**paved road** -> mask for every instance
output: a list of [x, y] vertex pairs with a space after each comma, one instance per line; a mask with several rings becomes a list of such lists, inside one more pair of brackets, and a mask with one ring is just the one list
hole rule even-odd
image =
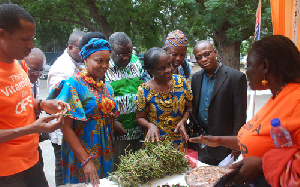
[[[40, 143], [41, 148], [43, 152], [44, 166], [44, 171], [50, 187], [55, 187], [55, 179], [54, 175], [55, 167], [55, 161], [53, 149], [50, 140], [43, 141], [45, 142]], [[271, 95], [272, 94], [268, 91], [258, 91], [255, 100], [255, 113], [267, 102]], [[47, 84], [46, 80], [41, 80], [40, 91], [40, 97], [41, 99], [45, 99], [47, 97], [48, 93]], [[196, 63], [192, 70], [192, 74], [195, 72], [199, 71], [201, 69]], [[241, 71], [245, 72], [245, 70], [241, 68]]]

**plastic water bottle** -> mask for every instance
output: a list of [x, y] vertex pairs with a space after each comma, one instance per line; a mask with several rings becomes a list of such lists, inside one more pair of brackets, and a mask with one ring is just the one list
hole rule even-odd
[[292, 144], [292, 139], [290, 134], [288, 130], [283, 126], [281, 124], [280, 120], [277, 118], [275, 118], [271, 120], [271, 129], [270, 134], [277, 149], [278, 148], [282, 148], [286, 146], [291, 146]]

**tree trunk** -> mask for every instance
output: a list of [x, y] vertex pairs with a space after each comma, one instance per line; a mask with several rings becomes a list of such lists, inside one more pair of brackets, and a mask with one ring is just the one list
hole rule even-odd
[[241, 43], [240, 42], [228, 43], [223, 43], [221, 41], [217, 47], [218, 53], [218, 60], [219, 60], [224, 64], [238, 70], [240, 70], [240, 47]]
[[111, 27], [105, 16], [100, 16], [98, 12], [99, 12], [99, 10], [96, 5], [97, 2], [94, 0], [87, 0], [87, 4], [88, 6], [89, 12], [94, 21], [98, 23], [102, 32], [106, 37], [107, 39], [111, 36], [110, 35], [114, 33], [114, 32]]
[[230, 42], [227, 38], [226, 36], [226, 32], [227, 28], [224, 24], [224, 27], [219, 31], [214, 33], [214, 42], [216, 47], [218, 51], [218, 57], [217, 57], [222, 63], [235, 69], [240, 70], [240, 49], [241, 41]]

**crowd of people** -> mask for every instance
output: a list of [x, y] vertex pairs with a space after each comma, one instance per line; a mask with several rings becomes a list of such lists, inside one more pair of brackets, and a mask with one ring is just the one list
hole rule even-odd
[[[69, 36], [68, 46], [64, 52], [54, 63], [49, 72], [48, 81], [49, 94], [46, 100], [39, 99], [38, 94], [39, 81], [38, 76], [43, 72], [46, 59], [42, 51], [33, 45], [36, 26], [33, 18], [25, 9], [13, 4], [2, 4], [0, 8], [0, 103], [0, 150], [2, 154], [0, 161], [0, 186], [7, 187], [13, 186], [38, 187], [48, 186], [43, 169], [41, 153], [39, 146], [39, 133], [49, 133], [55, 154], [55, 178], [56, 186], [67, 184], [90, 183], [94, 186], [100, 185], [99, 179], [107, 177], [109, 173], [117, 169], [114, 164], [120, 164], [120, 157], [130, 150], [136, 151], [142, 148], [143, 141], [172, 141], [174, 146], [180, 150], [188, 147], [198, 152], [200, 161], [210, 165], [217, 165], [231, 153], [235, 158], [241, 153], [244, 159], [230, 167], [240, 170], [228, 184], [267, 186], [272, 183], [273, 175], [264, 163], [270, 163], [264, 155], [275, 148], [274, 144], [270, 136], [270, 120], [276, 117], [280, 119], [282, 123], [289, 131], [292, 137], [294, 146], [289, 148], [297, 152], [300, 141], [299, 107], [300, 99], [300, 54], [294, 43], [286, 37], [277, 35], [264, 38], [254, 43], [248, 55], [246, 72], [251, 90], [271, 90], [272, 96], [262, 109], [250, 120], [246, 123], [247, 96], [247, 82], [245, 74], [227, 66], [218, 60], [217, 51], [209, 41], [204, 40], [197, 43], [193, 51], [196, 61], [202, 69], [192, 76], [191, 85], [185, 80], [191, 76], [192, 67], [186, 60], [188, 41], [186, 35], [180, 30], [171, 31], [165, 40], [164, 47], [153, 47], [144, 54], [144, 65], [134, 56], [132, 40], [123, 32], [116, 32], [107, 39], [101, 32], [89, 32], [75, 31]], [[200, 126], [193, 126], [193, 134], [189, 134], [187, 121], [192, 116]], [[44, 111], [50, 115], [39, 118], [40, 111]], [[286, 181], [280, 181], [280, 185], [291, 182], [291, 178], [286, 177]], [[291, 159], [300, 159], [295, 156]]]

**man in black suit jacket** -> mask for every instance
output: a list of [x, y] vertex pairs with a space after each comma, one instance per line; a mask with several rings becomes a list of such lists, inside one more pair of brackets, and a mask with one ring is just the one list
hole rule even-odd
[[[226, 66], [217, 60], [217, 52], [209, 41], [199, 41], [196, 45], [193, 51], [198, 64], [203, 69], [192, 76], [191, 88], [194, 96], [193, 99], [193, 113], [203, 129], [205, 129], [208, 135], [219, 136], [227, 136], [236, 135], [241, 127], [245, 124], [246, 120], [247, 96], [247, 90], [246, 75], [243, 73], [227, 66]], [[236, 154], [236, 151], [221, 147], [210, 147], [206, 146], [199, 150], [199, 161], [212, 165], [217, 165], [231, 152]]]

